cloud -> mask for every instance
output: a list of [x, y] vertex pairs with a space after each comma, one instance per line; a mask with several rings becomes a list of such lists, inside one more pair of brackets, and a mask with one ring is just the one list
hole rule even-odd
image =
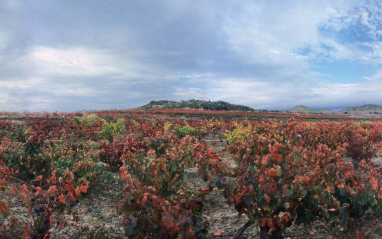
[[343, 84], [319, 81], [308, 83], [307, 79], [298, 83], [294, 83], [286, 82], [282, 83], [270, 82], [263, 79], [226, 79], [218, 81], [220, 83], [215, 88], [209, 90], [208, 99], [215, 100], [226, 100], [250, 106], [259, 109], [288, 109], [300, 104], [307, 105], [314, 108], [323, 109], [323, 108], [330, 109], [352, 105], [355, 106], [360, 105], [364, 102], [381, 104], [380, 92], [382, 91], [382, 74], [378, 73], [369, 81], [361, 83], [349, 83]]
[[7, 47], [8, 43], [8, 37], [6, 33], [1, 31], [1, 28], [0, 30], [0, 52]]
[[[314, 46], [316, 47], [320, 45], [320, 35], [319, 26], [338, 14], [335, 9], [336, 5], [329, 1], [311, 2], [301, 1], [297, 2], [259, 1], [259, 4], [235, 4], [226, 9], [227, 12], [223, 16], [224, 23], [223, 28], [227, 36], [230, 47], [245, 57], [252, 62], [263, 62], [269, 64], [288, 64], [292, 65], [296, 63], [304, 64], [296, 55], [292, 53], [301, 48]], [[229, 14], [230, 8], [235, 8], [237, 14]], [[346, 9], [348, 6], [341, 6]]]
[[20, 111], [24, 111], [30, 109], [28, 105], [33, 105], [33, 107], [38, 107], [39, 104], [35, 104], [37, 99], [34, 97], [24, 97], [29, 93], [33, 93], [30, 95], [36, 94], [38, 99], [40, 97], [38, 94], [40, 86], [44, 81], [38, 78], [31, 78], [26, 80], [20, 79], [9, 79], [6, 81], [0, 81], [0, 88], [2, 89], [0, 92], [0, 102], [2, 105], [3, 110], [9, 111], [13, 111], [17, 110]]
[[174, 91], [174, 96], [175, 96], [177, 100], [181, 100], [196, 99], [206, 100], [207, 98], [207, 92], [199, 88], [177, 88], [175, 92]]
[[372, 82], [380, 82], [381, 86], [382, 84], [382, 70], [379, 70], [378, 72], [373, 75], [369, 77], [364, 77], [364, 79], [365, 79]]
[[22, 7], [23, 2], [19, 0], [2, 0], [3, 7], [7, 8], [6, 9], [11, 11], [19, 9]]
[[[223, 13], [223, 30], [227, 38], [228, 46], [250, 64], [285, 65], [303, 70], [310, 67], [311, 61], [326, 61], [331, 62], [341, 60], [345, 60], [367, 64], [370, 60], [374, 63], [378, 63], [379, 48], [382, 31], [382, 16], [381, 5], [376, 1], [323, 1], [317, 2], [295, 1], [280, 2], [272, 1], [259, 1], [259, 4], [231, 4]], [[230, 14], [233, 8], [237, 14]]]
[[54, 76], [90, 76], [111, 75], [118, 74], [122, 72], [117, 66], [118, 62], [110, 56], [105, 53], [95, 50], [91, 50], [82, 48], [64, 49], [58, 49], [46, 47], [35, 47], [25, 58], [24, 67], [30, 72], [32, 72], [37, 75]]
[[[135, 107], [155, 99], [183, 100], [193, 98], [230, 101], [258, 108], [276, 109], [287, 108], [299, 104], [322, 107], [332, 104], [342, 105], [356, 103], [361, 97], [382, 103], [382, 99], [374, 90], [380, 89], [380, 71], [382, 51], [381, 38], [382, 6], [376, 1], [340, 0], [307, 1], [297, 0], [288, 1], [260, 0], [255, 2], [237, 1], [170, 0], [149, 2], [145, 1], [121, 0], [110, 2], [95, 0], [91, 3], [71, 0], [61, 2], [41, 0], [33, 4], [18, 4], [23, 1], [4, 0], [6, 4], [0, 6], [0, 17], [5, 20], [0, 23], [0, 83], [3, 109], [9, 109], [8, 104], [19, 110], [62, 110], [122, 108]], [[346, 81], [340, 70], [328, 71], [339, 62], [348, 67], [360, 64], [369, 66], [377, 71], [361, 74], [360, 80]]]

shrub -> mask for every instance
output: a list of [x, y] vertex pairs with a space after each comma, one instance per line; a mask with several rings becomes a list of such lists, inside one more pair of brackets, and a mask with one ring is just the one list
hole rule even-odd
[[121, 175], [121, 179], [125, 180], [127, 184], [124, 190], [124, 198], [119, 204], [119, 211], [124, 215], [124, 226], [126, 235], [130, 238], [136, 238], [140, 237], [151, 238], [207, 238], [208, 226], [203, 220], [201, 216], [204, 207], [201, 198], [206, 194], [203, 192], [196, 192], [188, 188], [183, 180], [186, 168], [195, 166], [201, 154], [193, 150], [198, 141], [194, 137], [186, 136], [179, 142], [175, 142], [167, 147], [166, 154], [160, 158], [156, 158], [156, 154], [154, 150], [149, 150], [146, 156], [140, 156], [124, 161], [125, 165], [120, 168]]
[[188, 135], [192, 136], [198, 133], [198, 129], [192, 127], [188, 125], [184, 125], [186, 126], [175, 126], [174, 129], [175, 134], [179, 136], [179, 137], [183, 137]]
[[252, 129], [252, 125], [248, 123], [248, 121], [247, 120], [246, 125], [237, 121], [234, 121], [233, 124], [235, 128], [232, 131], [226, 130], [224, 134], [229, 144], [234, 143], [235, 143], [238, 141], [244, 141], [246, 140], [248, 135], [250, 134]]
[[[257, 134], [255, 130], [246, 141], [237, 141], [226, 148], [239, 167], [233, 169], [234, 176], [223, 186], [225, 195], [229, 203], [234, 205], [239, 214], [247, 214], [251, 223], [258, 221], [262, 238], [282, 238], [282, 234], [285, 228], [295, 223], [308, 225], [320, 217], [329, 223], [340, 220], [346, 228], [349, 224], [350, 218], [358, 216], [370, 208], [380, 212], [382, 200], [381, 174], [379, 173], [378, 168], [374, 168], [362, 160], [357, 170], [352, 163], [342, 159], [347, 153], [348, 142], [338, 144], [332, 149], [323, 143], [311, 145], [304, 143], [304, 138], [298, 137], [304, 124], [291, 120], [285, 123], [277, 123], [264, 134]], [[318, 135], [312, 135], [317, 139]]]
[[103, 129], [100, 131], [96, 133], [103, 138], [108, 140], [111, 142], [113, 142], [114, 138], [125, 129], [124, 121], [120, 119], [115, 123], [111, 123], [113, 122], [107, 123], [104, 119], [103, 122]]

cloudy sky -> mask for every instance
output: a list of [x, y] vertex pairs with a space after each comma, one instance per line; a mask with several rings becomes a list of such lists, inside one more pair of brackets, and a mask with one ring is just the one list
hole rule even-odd
[[326, 108], [331, 109], [368, 104], [382, 104], [382, 6], [378, 1], [346, 0], [320, 1], [292, 0], [288, 1], [256, 0], [252, 1], [204, 0], [112, 0], [0, 0], [0, 111], [65, 111], [133, 108], [147, 103], [152, 100], [185, 100], [190, 99], [221, 100], [250, 106], [257, 109], [285, 109], [302, 104], [318, 109]]

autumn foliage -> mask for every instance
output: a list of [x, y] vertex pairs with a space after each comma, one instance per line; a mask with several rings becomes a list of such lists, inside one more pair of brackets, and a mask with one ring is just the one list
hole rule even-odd
[[[124, 184], [123, 197], [116, 206], [123, 219], [121, 223], [128, 238], [208, 238], [210, 225], [205, 216], [205, 197], [216, 188], [222, 189], [228, 205], [235, 208], [239, 215], [248, 215], [249, 223], [259, 225], [262, 238], [281, 238], [284, 230], [294, 224], [304, 224], [308, 226], [315, 221], [322, 220], [329, 224], [336, 222], [350, 230], [354, 230], [354, 219], [360, 218], [368, 210], [382, 212], [382, 185], [380, 168], [370, 160], [379, 153], [382, 140], [382, 123], [366, 121], [314, 121], [296, 117], [281, 121], [261, 121], [243, 120], [239, 118], [256, 113], [234, 112], [221, 112], [165, 109], [146, 111], [106, 111], [90, 116], [81, 113], [30, 115], [21, 123], [0, 119], [0, 192], [11, 197], [17, 197], [28, 212], [28, 220], [22, 220], [10, 212], [10, 204], [6, 198], [0, 198], [0, 236], [12, 238], [48, 238], [52, 227], [57, 224], [59, 229], [65, 227], [67, 214], [99, 180], [121, 180]], [[188, 169], [197, 169], [197, 174], [209, 187], [196, 189], [190, 186], [185, 179]], [[207, 137], [217, 137], [227, 143], [222, 152], [217, 152], [208, 142]], [[188, 119], [179, 117], [194, 117], [198, 114], [204, 117]], [[220, 116], [224, 119], [212, 118]], [[362, 236], [358, 230], [356, 234]]]

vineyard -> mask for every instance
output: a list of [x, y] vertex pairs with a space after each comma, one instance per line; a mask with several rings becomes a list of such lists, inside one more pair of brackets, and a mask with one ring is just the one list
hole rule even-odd
[[376, 117], [372, 120], [339, 116], [280, 114], [252, 112], [169, 109], [106, 111], [91, 113], [0, 114], [0, 238], [317, 238], [371, 238], [382, 233], [382, 164], [380, 158], [382, 143], [382, 121]]

